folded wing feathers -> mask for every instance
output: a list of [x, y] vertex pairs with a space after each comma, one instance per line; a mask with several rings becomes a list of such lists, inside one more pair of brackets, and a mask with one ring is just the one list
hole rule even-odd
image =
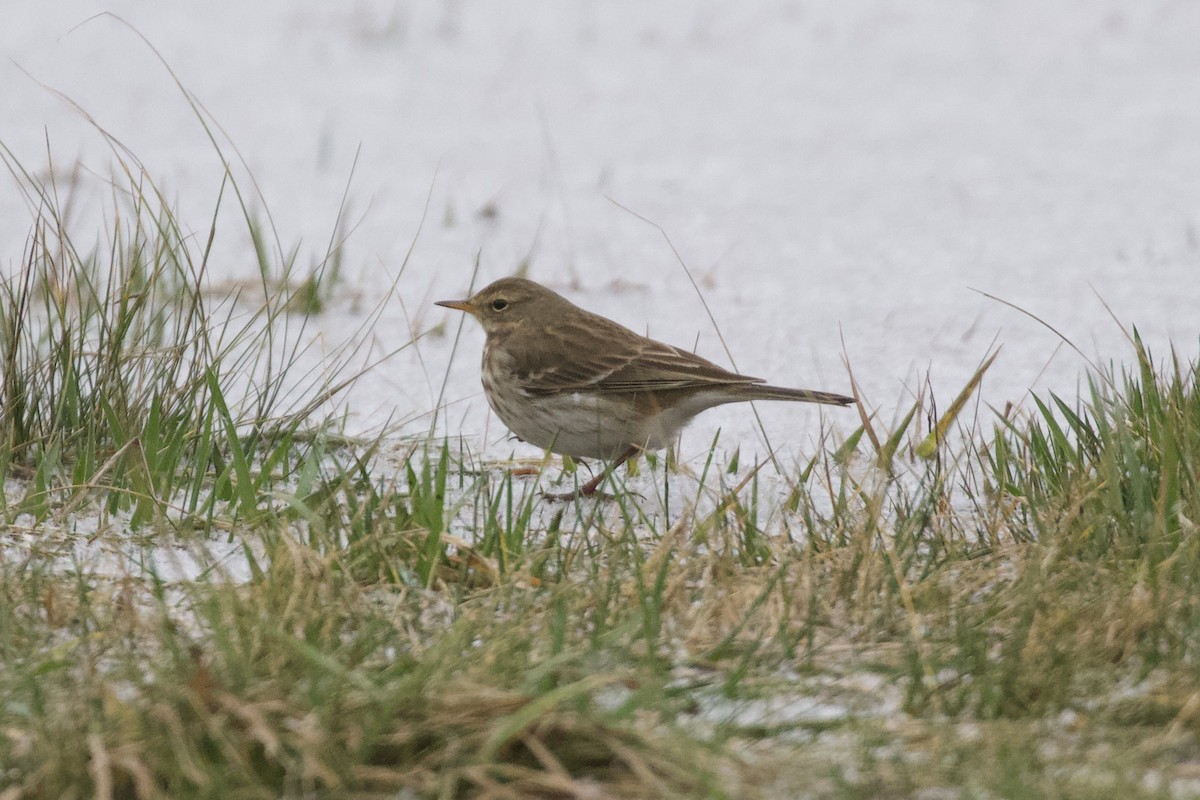
[[629, 392], [737, 384], [748, 385], [762, 383], [761, 379], [738, 375], [687, 351], [648, 340], [639, 356], [624, 368], [616, 371], [597, 382], [597, 388], [603, 391]]
[[542, 396], [581, 391], [627, 393], [722, 385], [751, 385], [763, 383], [762, 379], [738, 375], [692, 353], [638, 335], [621, 326], [609, 323], [612, 327], [602, 332], [622, 341], [625, 347], [585, 352], [569, 347], [562, 336], [549, 337], [543, 344], [547, 351], [538, 368], [518, 377], [528, 393]]

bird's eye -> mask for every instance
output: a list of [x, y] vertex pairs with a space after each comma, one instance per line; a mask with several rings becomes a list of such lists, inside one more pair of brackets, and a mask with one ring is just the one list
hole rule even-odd
[[505, 310], [508, 306], [508, 301], [501, 299], [497, 299], [491, 302], [491, 307], [496, 311], [501, 311]]

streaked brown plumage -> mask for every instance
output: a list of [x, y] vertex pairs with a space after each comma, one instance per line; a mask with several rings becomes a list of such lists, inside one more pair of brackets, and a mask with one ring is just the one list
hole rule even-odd
[[[664, 448], [696, 414], [721, 404], [762, 399], [849, 405], [854, 399], [833, 393], [770, 386], [760, 379], [733, 373], [695, 354], [645, 337], [608, 319], [579, 308], [560, 295], [532, 281], [516, 277], [497, 280], [466, 300], [442, 301], [436, 304], [469, 313], [481, 322], [486, 335], [482, 364], [482, 381], [489, 404], [507, 427], [523, 441], [572, 457], [615, 460], [614, 467], [639, 451]], [[594, 493], [604, 473], [581, 489], [582, 494]]]

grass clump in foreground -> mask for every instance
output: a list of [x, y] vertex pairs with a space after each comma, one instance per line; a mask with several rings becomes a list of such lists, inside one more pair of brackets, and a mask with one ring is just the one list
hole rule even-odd
[[1032, 411], [951, 437], [948, 418], [931, 422], [933, 446], [914, 429], [926, 408], [920, 400], [894, 431], [860, 428], [836, 449], [778, 479], [709, 455], [693, 474], [657, 458], [615, 504], [542, 505], [536, 484], [477, 465], [451, 442], [415, 443], [390, 475], [375, 463], [388, 441], [347, 448], [313, 411], [338, 384], [319, 383], [290, 408], [284, 377], [299, 358], [284, 296], [247, 318], [205, 294], [205, 248], [136, 185], [104, 259], [74, 251], [49, 191], [34, 190], [39, 216], [21, 274], [0, 286], [5, 484], [0, 552], [0, 797], [768, 797], [1162, 797], [1195, 794], [1200, 711], [1197, 529], [1200, 412], [1196, 365], [1173, 358], [1162, 367], [1133, 339], [1134, 369], [1093, 375], [1083, 399], [1035, 399]]

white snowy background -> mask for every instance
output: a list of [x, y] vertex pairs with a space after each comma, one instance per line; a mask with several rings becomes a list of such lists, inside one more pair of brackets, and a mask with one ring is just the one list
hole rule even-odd
[[[203, 130], [143, 35], [223, 128], [260, 186], [285, 247], [319, 254], [327, 244], [348, 179], [353, 231], [334, 305], [307, 332], [317, 353], [350, 335], [393, 283], [410, 244], [416, 246], [393, 299], [370, 334], [375, 355], [456, 314], [430, 304], [465, 294], [478, 253], [481, 285], [528, 262], [530, 276], [631, 327], [729, 364], [695, 291], [661, 234], [618, 204], [662, 226], [697, 279], [741, 371], [782, 384], [846, 392], [848, 357], [870, 404], [890, 421], [928, 372], [943, 408], [996, 341], [1004, 348], [981, 389], [982, 402], [1001, 408], [1033, 389], [1073, 395], [1087, 363], [1045, 327], [976, 291], [994, 294], [1046, 320], [1097, 362], [1129, 362], [1132, 352], [1101, 300], [1127, 325], [1136, 324], [1160, 357], [1172, 342], [1187, 360], [1200, 354], [1200, 2], [1077, 0], [850, 2], [565, 2], [234, 0], [6, 0], [0, 7], [0, 140], [26, 168], [68, 174], [77, 160], [99, 178], [112, 171], [105, 142], [63, 95], [136, 153], [196, 231], [204, 232], [222, 173]], [[344, 401], [363, 429], [394, 415], [426, 427], [451, 356], [453, 327], [373, 369]], [[470, 324], [451, 368], [443, 432], [481, 436], [498, 456], [513, 449], [483, 401], [478, 381], [479, 329]], [[701, 416], [685, 438], [684, 455], [701, 452], [719, 426], [728, 447], [763, 448], [749, 409], [733, 406]], [[816, 408], [760, 403], [771, 443], [794, 455], [810, 446], [820, 415]], [[11, 178], [0, 179], [0, 267], [17, 269], [32, 217]], [[253, 279], [256, 268], [244, 227], [220, 229], [213, 278]], [[858, 421], [852, 411], [824, 410], [824, 420], [849, 432]]]

